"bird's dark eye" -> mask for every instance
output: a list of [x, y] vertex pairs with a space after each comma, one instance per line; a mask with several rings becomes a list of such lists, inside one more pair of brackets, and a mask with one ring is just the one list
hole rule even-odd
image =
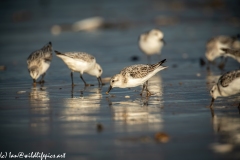
[[112, 80], [112, 84], [114, 81], [115, 80]]
[[103, 70], [99, 69], [99, 73], [100, 72]]

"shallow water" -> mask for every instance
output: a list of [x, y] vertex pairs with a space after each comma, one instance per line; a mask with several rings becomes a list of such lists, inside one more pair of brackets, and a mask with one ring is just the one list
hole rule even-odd
[[[85, 2], [77, 1], [64, 2], [44, 1], [13, 1], [1, 1], [0, 48], [1, 59], [0, 64], [5, 66], [6, 70], [0, 72], [0, 152], [24, 153], [39, 152], [58, 154], [66, 153], [67, 159], [189, 159], [239, 159], [240, 137], [239, 113], [237, 107], [240, 100], [239, 95], [217, 99], [214, 105], [214, 113], [207, 107], [211, 101], [209, 90], [223, 72], [213, 65], [209, 71], [199, 65], [199, 58], [204, 56], [206, 40], [217, 35], [233, 35], [239, 32], [240, 26], [239, 14], [235, 8], [240, 2], [236, 1], [215, 3], [198, 1], [147, 1], [143, 0], [131, 2], [127, 1], [115, 2], [106, 0]], [[77, 85], [72, 89], [69, 69], [59, 58], [54, 55], [52, 63], [45, 77], [46, 82], [43, 86], [39, 85], [32, 87], [32, 81], [27, 70], [26, 59], [31, 52], [40, 48], [51, 40], [54, 50], [63, 51], [85, 51], [94, 55], [103, 69], [103, 77], [110, 77], [126, 66], [141, 63], [147, 63], [147, 59], [138, 48], [137, 41], [139, 34], [149, 29], [158, 27], [164, 32], [167, 44], [162, 51], [161, 58], [155, 55], [151, 59], [153, 63], [166, 57], [168, 69], [161, 71], [149, 80], [149, 89], [155, 94], [148, 98], [140, 96], [141, 87], [126, 89], [114, 88], [109, 96], [105, 94], [109, 86], [98, 87], [96, 78], [84, 74], [86, 82], [96, 85], [85, 89], [78, 73], [74, 73], [74, 80]], [[105, 28], [90, 32], [74, 32], [70, 30], [66, 30], [57, 35], [51, 34], [51, 27], [56, 24], [68, 26], [76, 21], [93, 16], [101, 16], [108, 22], [114, 23], [113, 28]], [[157, 142], [154, 137], [157, 132], [166, 133], [170, 139], [165, 143]], [[224, 72], [239, 68], [239, 64], [235, 60], [229, 59]], [[132, 61], [131, 56], [139, 56], [139, 61]]]

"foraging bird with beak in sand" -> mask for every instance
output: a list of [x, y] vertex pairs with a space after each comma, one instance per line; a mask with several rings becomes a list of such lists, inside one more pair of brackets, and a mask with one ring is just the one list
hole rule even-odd
[[123, 69], [120, 73], [113, 76], [110, 81], [110, 86], [107, 92], [105, 93], [108, 94], [111, 90], [111, 89], [115, 87], [124, 88], [137, 87], [135, 86], [143, 85], [141, 96], [145, 88], [146, 91], [148, 96], [152, 95], [151, 94], [147, 87], [148, 83], [148, 80], [158, 72], [162, 70], [168, 68], [164, 66], [161, 65], [167, 60], [165, 59], [161, 61], [155, 64], [139, 64], [130, 66]]

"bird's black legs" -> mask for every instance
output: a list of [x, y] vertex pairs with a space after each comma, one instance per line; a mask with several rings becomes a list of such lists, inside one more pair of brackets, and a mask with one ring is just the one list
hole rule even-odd
[[146, 86], [146, 83], [145, 85], [146, 82], [143, 84], [143, 86], [142, 90], [140, 94], [142, 96], [144, 90]]
[[148, 81], [144, 82], [146, 83], [145, 89], [147, 93], [147, 96], [151, 96], [151, 92], [148, 90]]
[[211, 103], [209, 107], [212, 108], [213, 104], [215, 100], [216, 99], [212, 98]]
[[99, 87], [100, 86], [101, 86], [106, 84], [102, 83], [102, 81], [101, 77], [99, 77], [97, 78], [98, 82]]
[[143, 87], [140, 95], [142, 95], [144, 90], [145, 89], [147, 93], [147, 96], [151, 96], [151, 93], [148, 89], [148, 81], [146, 81], [143, 85]]
[[33, 79], [33, 87], [36, 87], [36, 79]]
[[42, 74], [41, 80], [37, 83], [40, 83], [41, 84], [45, 82], [44, 79], [44, 77], [46, 73]]
[[73, 72], [71, 72], [71, 74], [69, 75], [71, 75], [72, 87], [74, 86], [73, 77]]
[[240, 115], [240, 102], [238, 106], [239, 113]]
[[92, 84], [87, 84], [85, 80], [83, 78], [81, 74], [80, 73], [80, 78], [81, 78], [85, 85], [86, 86], [95, 86]]

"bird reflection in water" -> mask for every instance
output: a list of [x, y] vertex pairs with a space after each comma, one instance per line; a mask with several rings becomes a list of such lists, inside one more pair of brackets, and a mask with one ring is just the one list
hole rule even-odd
[[[102, 90], [102, 85], [98, 85], [98, 88], [94, 87], [95, 88], [92, 88], [88, 86], [84, 86], [84, 87], [77, 96], [83, 97], [83, 95], [85, 91], [89, 91], [95, 93], [99, 96], [100, 94], [102, 96], [101, 92]], [[72, 86], [71, 89], [71, 98], [74, 98], [74, 94], [78, 92], [79, 92], [78, 90], [74, 91], [75, 89], [74, 88], [76, 87]], [[93, 95], [95, 94], [90, 94]]]
[[[140, 130], [146, 127], [147, 127], [151, 130], [161, 130], [163, 126], [162, 125], [163, 120], [160, 111], [161, 113], [162, 105], [163, 107], [162, 96], [163, 91], [162, 84], [162, 80], [160, 76], [156, 75], [150, 79], [149, 82], [149, 89], [154, 95], [150, 97], [141, 97], [132, 99], [130, 98], [126, 99], [122, 97], [121, 96], [119, 100], [118, 97], [108, 97], [107, 100], [112, 110], [113, 116], [113, 118], [116, 122], [125, 123], [129, 126], [128, 132], [129, 131], [133, 131]], [[115, 129], [119, 130], [123, 129], [122, 127], [118, 127]], [[118, 98], [118, 101], [114, 100]], [[135, 127], [129, 127], [133, 125]], [[151, 123], [151, 125], [148, 124]]]
[[42, 85], [39, 87], [32, 87], [29, 95], [31, 106], [32, 107], [49, 107], [49, 95], [47, 89], [47, 88]]
[[[218, 142], [210, 144], [210, 148], [215, 152], [221, 154], [225, 154], [228, 158], [229, 159], [238, 159], [240, 158], [239, 154], [237, 155], [235, 151], [235, 150], [239, 149], [240, 145], [240, 118], [238, 113], [234, 112], [230, 114], [225, 112], [221, 114], [217, 115], [215, 114], [213, 106], [212, 108], [213, 100], [209, 108], [212, 116], [212, 125], [215, 132], [219, 135]], [[209, 90], [214, 84], [222, 85], [221, 84], [225, 81], [221, 81], [222, 77], [209, 74], [207, 77], [207, 82]], [[234, 96], [233, 101], [238, 103], [239, 99], [239, 98]], [[231, 74], [235, 74], [233, 72], [231, 73], [230, 71], [230, 75], [226, 78], [231, 78]], [[229, 83], [233, 83], [231, 82], [233, 81], [228, 81], [230, 88], [231, 86]], [[232, 96], [231, 92], [226, 96]], [[221, 93], [222, 88], [218, 88], [218, 91], [219, 89]], [[236, 89], [239, 86], [235, 86]], [[240, 110], [238, 106], [238, 108], [240, 114]], [[219, 87], [217, 86], [215, 85], [215, 87]], [[232, 92], [233, 94], [236, 92]], [[234, 77], [237, 78], [237, 76]]]
[[157, 101], [161, 101], [162, 100], [163, 90], [162, 83], [162, 79], [160, 75], [156, 75], [154, 76], [149, 80], [149, 84], [148, 89], [152, 92], [153, 96], [153, 99], [156, 100], [156, 101], [153, 101], [153, 104], [160, 104]]
[[36, 86], [32, 87], [29, 95], [30, 105], [31, 106], [29, 110], [30, 111], [32, 116], [30, 118], [29, 126], [32, 133], [32, 134], [43, 135], [48, 134], [51, 128], [51, 123], [48, 123], [52, 121], [52, 113], [50, 109], [49, 100], [50, 102], [49, 94], [47, 90], [47, 88], [42, 85], [38, 87]]
[[61, 111], [60, 115], [63, 115], [60, 118], [61, 121], [96, 121], [98, 117], [90, 115], [99, 112], [100, 104], [100, 102], [102, 98], [102, 94], [101, 87], [100, 88], [94, 87], [88, 87], [81, 91], [74, 91], [74, 88], [72, 89], [71, 94], [71, 98], [67, 98], [63, 100], [63, 104], [64, 108]]
[[229, 158], [227, 159], [239, 159], [240, 157], [240, 155], [235, 152], [235, 151], [239, 149], [240, 145], [240, 119], [239, 115], [234, 113], [232, 114], [222, 113], [218, 115], [215, 114], [213, 108], [210, 108], [210, 109], [212, 116], [212, 123], [214, 131], [220, 137], [216, 140], [218, 141], [211, 144], [210, 143], [210, 148], [215, 152], [217, 153], [224, 154]]

